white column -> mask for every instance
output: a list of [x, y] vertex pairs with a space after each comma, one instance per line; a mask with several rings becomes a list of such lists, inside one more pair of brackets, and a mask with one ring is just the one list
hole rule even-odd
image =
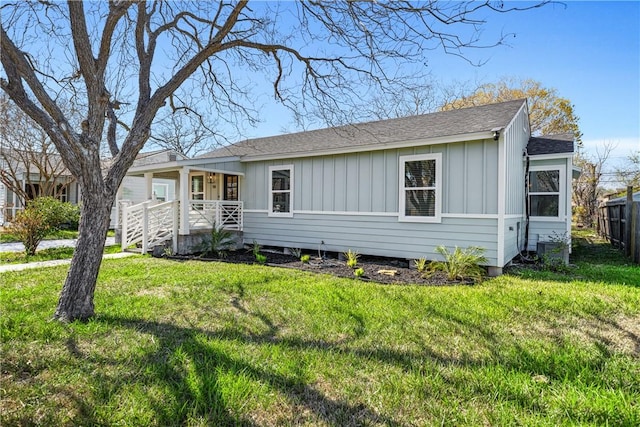
[[146, 188], [145, 186], [147, 200], [151, 200], [153, 197], [153, 174], [152, 172], [148, 172], [144, 174]]
[[189, 203], [189, 168], [184, 167], [180, 170], [179, 187], [180, 215], [180, 227], [179, 234], [184, 235], [190, 234], [189, 223], [189, 212], [190, 208]]

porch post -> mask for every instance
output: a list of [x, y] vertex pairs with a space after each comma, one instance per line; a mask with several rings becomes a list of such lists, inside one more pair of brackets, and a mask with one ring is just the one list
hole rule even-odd
[[172, 212], [173, 216], [172, 229], [172, 246], [173, 254], [177, 254], [178, 250], [178, 243], [179, 221], [179, 206], [180, 204], [178, 200], [174, 200], [172, 203]]
[[153, 173], [151, 172], [146, 172], [144, 174], [146, 189], [145, 187], [146, 193], [146, 199], [149, 200], [153, 199]]
[[190, 235], [189, 222], [189, 212], [190, 208], [189, 203], [189, 168], [184, 167], [180, 170], [179, 187], [180, 215], [179, 214], [180, 222], [180, 226], [179, 235]]

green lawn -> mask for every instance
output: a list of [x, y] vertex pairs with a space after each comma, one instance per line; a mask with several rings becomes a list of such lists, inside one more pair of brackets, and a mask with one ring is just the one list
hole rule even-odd
[[[34, 256], [27, 256], [24, 251], [22, 252], [0, 252], [0, 265], [7, 264], [19, 264], [53, 260], [64, 259], [68, 259], [73, 256], [74, 248], [72, 247], [60, 247], [58, 248], [53, 248], [38, 250]], [[110, 246], [106, 246], [103, 252], [105, 254], [118, 253], [122, 250], [120, 245], [112, 245]]]
[[143, 257], [104, 261], [96, 294], [96, 318], [88, 323], [62, 324], [50, 321], [67, 266], [1, 274], [2, 385], [0, 425], [124, 425], [128, 426], [281, 425], [387, 425], [396, 426], [449, 425], [640, 425], [640, 268], [629, 264], [604, 245], [587, 243], [587, 232], [575, 240], [576, 268], [564, 273], [521, 271], [472, 286], [442, 287], [388, 286], [270, 267], [219, 263], [179, 262]]
[[[78, 230], [54, 230], [45, 237], [45, 240], [68, 239], [76, 239], [78, 236]], [[13, 234], [6, 230], [0, 231], [0, 243], [10, 243], [19, 242], [19, 239]], [[107, 235], [112, 237], [116, 233], [112, 230], [110, 230]]]

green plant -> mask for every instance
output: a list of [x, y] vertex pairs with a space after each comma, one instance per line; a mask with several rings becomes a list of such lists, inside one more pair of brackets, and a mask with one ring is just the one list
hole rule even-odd
[[343, 254], [346, 259], [346, 265], [350, 267], [351, 268], [355, 268], [357, 264], [359, 257], [359, 255], [356, 251], [352, 251], [350, 248], [349, 250], [343, 253]]
[[438, 261], [432, 262], [430, 266], [431, 270], [436, 271], [442, 271], [446, 273], [448, 280], [463, 280], [472, 279], [479, 282], [482, 281], [485, 271], [480, 265], [488, 260], [483, 255], [485, 249], [474, 246], [463, 249], [456, 246], [453, 252], [449, 252], [445, 246], [441, 245], [435, 248], [435, 252], [444, 257], [444, 262]]
[[256, 257], [257, 259], [257, 255], [260, 254], [261, 247], [259, 243], [254, 239], [252, 243], [252, 252], [255, 258]]
[[300, 260], [302, 253], [302, 249], [300, 248], [289, 248], [289, 253]]
[[29, 202], [24, 210], [17, 213], [15, 219], [8, 228], [8, 232], [17, 238], [25, 247], [25, 253], [29, 256], [33, 256], [40, 242], [51, 232], [55, 230], [63, 224], [68, 223], [77, 223], [78, 219], [78, 211], [76, 207], [68, 203], [62, 202], [52, 197], [40, 197]]
[[360, 277], [364, 276], [365, 272], [363, 268], [358, 268], [354, 270], [354, 275], [358, 278], [362, 278]]
[[229, 249], [231, 248], [234, 242], [233, 234], [228, 230], [225, 229], [221, 226], [214, 224], [208, 240], [204, 242], [204, 250], [203, 252], [215, 254], [219, 258], [225, 258]]
[[417, 271], [422, 273], [423, 272], [426, 270], [428, 264], [426, 263], [428, 262], [426, 258], [424, 257], [420, 257], [422, 258], [416, 259], [414, 261], [414, 266], [416, 267]]
[[309, 254], [305, 254], [300, 257], [300, 261], [303, 263], [308, 263], [310, 260], [310, 256]]
[[258, 252], [255, 256], [256, 260], [259, 264], [265, 264], [267, 260], [267, 256], [259, 253]]

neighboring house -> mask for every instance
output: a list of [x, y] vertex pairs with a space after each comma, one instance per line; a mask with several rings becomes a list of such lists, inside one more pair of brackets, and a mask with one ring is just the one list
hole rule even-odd
[[[470, 108], [243, 141], [196, 158], [132, 167], [129, 176], [147, 177], [146, 182], [159, 178], [176, 181], [176, 202], [158, 205], [156, 213], [146, 212], [147, 217], [157, 218], [162, 208], [165, 226], [174, 223], [175, 247], [183, 253], [216, 223], [240, 231], [244, 242], [278, 247], [341, 252], [350, 248], [364, 254], [413, 259], [423, 257], [438, 258], [434, 251], [435, 246], [484, 247], [490, 273], [496, 274], [524, 249], [535, 250], [537, 242], [555, 235], [569, 236], [571, 219], [571, 191], [573, 140], [564, 136], [531, 138], [526, 100], [520, 100]], [[141, 228], [139, 221], [145, 209], [152, 209], [149, 205], [129, 208], [127, 229]], [[172, 235], [165, 232], [161, 238], [143, 243], [144, 250]], [[145, 234], [158, 236], [158, 227], [148, 226]], [[124, 232], [125, 245], [137, 240]]]
[[3, 179], [7, 179], [11, 184], [7, 185], [0, 179], [0, 225], [10, 222], [14, 218], [16, 213], [24, 208], [26, 202], [43, 194], [53, 195], [64, 202], [78, 203], [80, 198], [77, 184], [62, 162], [60, 156], [53, 154], [43, 155], [39, 153], [15, 150], [5, 150], [0, 151], [0, 167]]
[[[175, 199], [175, 181], [156, 178], [152, 180], [150, 193], [147, 193], [147, 184], [145, 178], [127, 176], [123, 180], [118, 192], [117, 199], [112, 211], [110, 228], [118, 227], [118, 218], [116, 206], [120, 205], [124, 200], [126, 204], [135, 204], [143, 202], [149, 199], [156, 199], [162, 201]], [[10, 166], [6, 163], [12, 159], [19, 159], [19, 156], [0, 156], [0, 166], [3, 170], [10, 171], [15, 176], [17, 180], [22, 182], [21, 187], [25, 189], [27, 200], [40, 195], [40, 189], [45, 185], [45, 181], [35, 165], [30, 165], [28, 174], [27, 167], [17, 160]], [[55, 180], [47, 180], [47, 186], [57, 185], [56, 195], [62, 201], [77, 204], [81, 202], [81, 195], [77, 184], [69, 172], [62, 166], [56, 174]], [[0, 225], [10, 222], [15, 215], [17, 211], [24, 209], [24, 200], [0, 182]], [[185, 159], [186, 157], [171, 150], [161, 150], [138, 154], [133, 166], [149, 165], [155, 163], [164, 163], [178, 159]], [[54, 160], [60, 157], [50, 155]], [[57, 162], [62, 163], [61, 159]]]

